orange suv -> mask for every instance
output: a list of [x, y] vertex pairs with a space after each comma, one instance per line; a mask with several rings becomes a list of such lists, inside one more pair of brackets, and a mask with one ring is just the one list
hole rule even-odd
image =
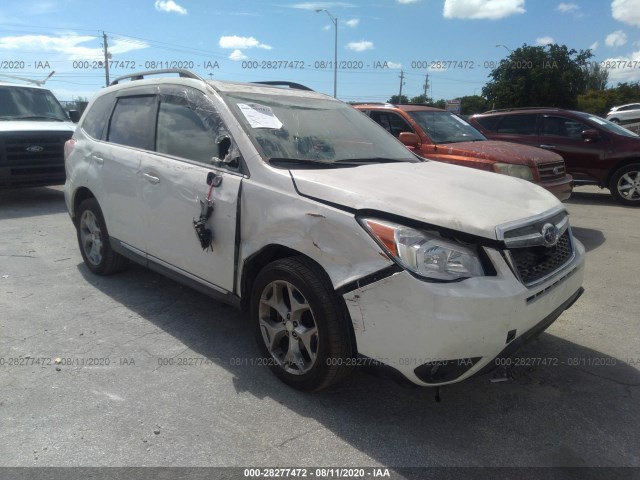
[[355, 104], [354, 107], [370, 117], [417, 154], [422, 157], [443, 162], [495, 172], [525, 179], [545, 188], [561, 200], [569, 199], [573, 186], [573, 178], [566, 173], [564, 159], [559, 155], [539, 148], [500, 141], [491, 141], [460, 117], [444, 110], [417, 104], [370, 104]]

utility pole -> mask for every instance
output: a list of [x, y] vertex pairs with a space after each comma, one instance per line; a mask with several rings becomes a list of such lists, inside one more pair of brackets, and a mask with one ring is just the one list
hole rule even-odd
[[103, 30], [103, 39], [104, 55], [105, 77], [106, 85], [104, 86], [108, 87], [110, 82], [109, 75], [109, 61], [110, 55], [108, 51], [108, 42], [106, 33]]
[[399, 94], [398, 103], [402, 103], [402, 89], [404, 82], [404, 74], [403, 70], [401, 70], [400, 77], [400, 83]]
[[429, 84], [429, 76], [427, 73], [426, 76], [424, 86], [424, 91], [423, 95], [426, 101], [427, 96], [427, 92]]

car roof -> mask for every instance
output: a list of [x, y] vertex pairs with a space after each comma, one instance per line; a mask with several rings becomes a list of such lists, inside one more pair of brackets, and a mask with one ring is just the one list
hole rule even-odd
[[535, 113], [548, 113], [581, 114], [585, 112], [579, 112], [579, 111], [564, 109], [553, 107], [525, 107], [521, 108], [501, 109], [490, 110], [479, 114], [475, 114], [474, 116], [501, 114]]
[[[177, 69], [169, 69], [135, 73], [116, 78], [106, 89], [100, 90], [99, 94], [146, 85], [159, 85], [163, 84], [186, 85], [197, 87], [208, 86], [217, 92], [232, 93], [254, 93], [272, 95], [282, 95], [311, 98], [337, 100], [327, 95], [316, 92], [303, 85], [291, 82], [282, 81], [249, 83], [245, 82], [214, 80], [206, 80], [194, 73], [187, 70]], [[180, 76], [167, 76], [171, 74], [177, 74]]]
[[445, 112], [445, 110], [430, 106], [421, 104], [402, 104], [382, 103], [378, 103], [373, 102], [369, 103], [352, 103], [351, 105], [357, 108], [362, 109], [398, 109], [409, 112], [410, 111], [428, 111]]
[[5, 87], [27, 88], [32, 89], [42, 90], [49, 91], [49, 89], [47, 88], [31, 84], [17, 83], [15, 83], [7, 81], [0, 81], [0, 86]]

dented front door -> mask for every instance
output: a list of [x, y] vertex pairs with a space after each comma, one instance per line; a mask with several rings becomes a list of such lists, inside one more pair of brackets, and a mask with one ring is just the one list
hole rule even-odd
[[[182, 86], [170, 86], [162, 89], [159, 98], [155, 153], [146, 157], [141, 164], [142, 181], [141, 194], [146, 211], [147, 235], [147, 253], [150, 260], [206, 285], [233, 292], [234, 264], [236, 245], [236, 216], [240, 186], [243, 177], [238, 167], [239, 157], [230, 162], [229, 157], [237, 152], [212, 102], [200, 91]], [[210, 187], [207, 183], [208, 174], [215, 174], [216, 182], [210, 193], [214, 210], [205, 225], [212, 235], [211, 248], [203, 248], [194, 228], [194, 221], [199, 219], [201, 212], [201, 202], [206, 202]]]

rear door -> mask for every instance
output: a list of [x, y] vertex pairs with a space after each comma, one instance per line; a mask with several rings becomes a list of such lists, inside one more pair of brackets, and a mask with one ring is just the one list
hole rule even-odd
[[[147, 232], [147, 253], [150, 260], [212, 288], [233, 291], [236, 242], [236, 222], [240, 185], [243, 178], [239, 165], [238, 150], [226, 129], [211, 99], [198, 90], [183, 86], [161, 86], [160, 90], [156, 132], [155, 153], [146, 155], [141, 164], [141, 193]], [[201, 202], [206, 202], [209, 189], [207, 178], [209, 174], [214, 175], [218, 186], [212, 187], [213, 213], [205, 224], [212, 234], [212, 249], [203, 249], [194, 228], [194, 221], [199, 219], [201, 212]], [[234, 162], [228, 162], [235, 155]]]
[[98, 180], [95, 192], [104, 214], [110, 236], [124, 242], [125, 246], [142, 255], [146, 249], [146, 230], [140, 198], [141, 163], [147, 152], [153, 149], [154, 127], [157, 106], [154, 88], [142, 88], [128, 89], [119, 95], [109, 121], [106, 136], [107, 142], [94, 142], [90, 160]]

